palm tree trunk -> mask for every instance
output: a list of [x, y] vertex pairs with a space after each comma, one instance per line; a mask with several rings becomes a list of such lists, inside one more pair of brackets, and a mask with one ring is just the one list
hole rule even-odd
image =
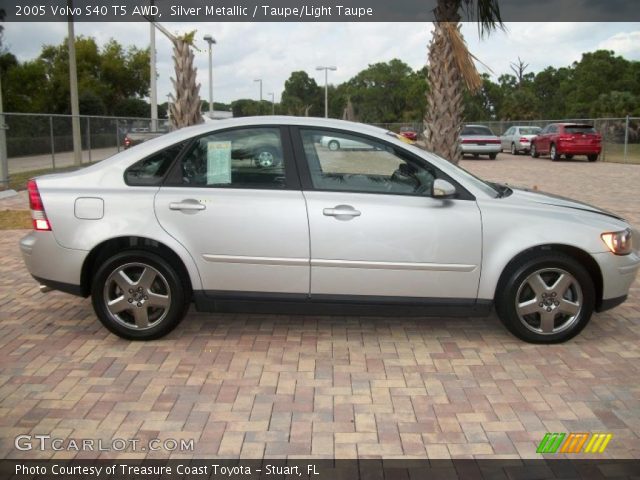
[[194, 56], [191, 48], [190, 43], [181, 38], [175, 38], [173, 41], [174, 47], [173, 52], [173, 56], [175, 67], [175, 74], [176, 78], [171, 78], [176, 95], [170, 105], [170, 115], [173, 128], [176, 129], [201, 123], [203, 120], [201, 114], [201, 101], [199, 93], [200, 87], [196, 80], [197, 69], [193, 66]]
[[[456, 53], [444, 29], [452, 27], [444, 22], [434, 22], [435, 27], [428, 52], [429, 66], [427, 76], [429, 87], [425, 120], [426, 129], [425, 133], [426, 149], [457, 165], [462, 158], [458, 140], [464, 116], [463, 94], [464, 90], [464, 80], [455, 61]], [[455, 28], [459, 29], [461, 24], [457, 23]]]

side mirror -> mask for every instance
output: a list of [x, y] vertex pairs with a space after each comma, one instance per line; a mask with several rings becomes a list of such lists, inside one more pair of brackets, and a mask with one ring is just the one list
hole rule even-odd
[[440, 199], [447, 199], [454, 198], [457, 192], [455, 187], [451, 183], [446, 180], [442, 179], [437, 179], [433, 182], [432, 189], [432, 197]]

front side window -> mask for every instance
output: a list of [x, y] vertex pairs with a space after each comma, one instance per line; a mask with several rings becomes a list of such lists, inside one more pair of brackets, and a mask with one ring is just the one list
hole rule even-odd
[[278, 128], [243, 128], [214, 133], [198, 138], [182, 158], [180, 167], [181, 183], [185, 185], [208, 187], [254, 188], [286, 188], [285, 171], [280, 131]]
[[397, 155], [392, 147], [363, 137], [347, 134], [311, 129], [302, 129], [301, 133], [305, 155], [308, 163], [313, 187], [320, 190], [417, 195], [429, 195], [436, 175], [426, 167], [409, 162]]

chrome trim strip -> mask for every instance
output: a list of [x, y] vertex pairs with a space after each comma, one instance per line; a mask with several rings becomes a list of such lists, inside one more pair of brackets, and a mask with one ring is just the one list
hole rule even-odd
[[322, 260], [316, 259], [311, 261], [311, 266], [322, 267], [351, 268], [394, 270], [412, 270], [435, 271], [449, 271], [470, 272], [476, 269], [476, 265], [454, 264], [420, 263], [400, 262], [384, 262], [362, 261], [336, 260]]
[[209, 262], [228, 263], [244, 264], [265, 265], [292, 266], [309, 266], [309, 259], [301, 258], [290, 258], [268, 257], [239, 256], [225, 255], [202, 254], [203, 259]]

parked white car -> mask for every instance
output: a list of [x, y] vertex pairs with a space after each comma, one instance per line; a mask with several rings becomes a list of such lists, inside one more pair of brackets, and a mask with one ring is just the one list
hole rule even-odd
[[502, 151], [508, 151], [513, 155], [517, 155], [522, 152], [529, 153], [531, 146], [531, 140], [539, 134], [543, 130], [539, 127], [533, 126], [511, 126], [500, 138]]
[[[583, 329], [595, 311], [603, 311], [624, 302], [639, 267], [638, 232], [619, 216], [575, 201], [482, 181], [443, 159], [404, 142], [382, 129], [355, 123], [321, 119], [268, 116], [228, 120], [181, 129], [139, 145], [79, 171], [42, 176], [28, 182], [34, 230], [19, 242], [27, 268], [45, 291], [52, 288], [85, 297], [90, 295], [98, 319], [112, 332], [128, 339], [154, 339], [174, 330], [193, 301], [199, 311], [267, 311], [284, 313], [391, 314], [486, 316], [495, 304], [499, 317], [514, 334], [527, 341], [549, 343], [567, 340]], [[362, 143], [367, 150], [346, 150], [338, 156], [318, 144], [319, 137]], [[268, 168], [255, 163], [245, 145], [270, 144], [274, 157]]]
[[327, 148], [332, 151], [336, 151], [342, 149], [370, 149], [371, 146], [347, 137], [323, 136], [322, 135], [320, 143], [322, 146]]
[[501, 152], [500, 140], [492, 131], [489, 127], [481, 125], [465, 125], [462, 130], [460, 136], [460, 145], [463, 155], [473, 155], [474, 158], [478, 158], [481, 155], [486, 155], [492, 160], [496, 158], [497, 154]]

